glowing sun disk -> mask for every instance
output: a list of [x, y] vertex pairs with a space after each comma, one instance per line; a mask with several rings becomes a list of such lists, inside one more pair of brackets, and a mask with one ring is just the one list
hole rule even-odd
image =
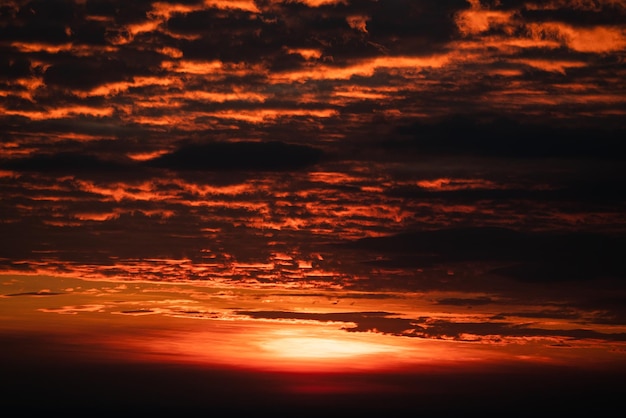
[[392, 351], [392, 348], [379, 344], [357, 341], [353, 341], [340, 339], [311, 337], [286, 337], [263, 343], [260, 345], [265, 349], [271, 352], [278, 357], [300, 359], [334, 359], [352, 357], [362, 355], [369, 355]]

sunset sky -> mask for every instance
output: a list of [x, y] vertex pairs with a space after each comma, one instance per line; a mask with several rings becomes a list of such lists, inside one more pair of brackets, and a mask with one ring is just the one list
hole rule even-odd
[[626, 391], [620, 376], [626, 371], [626, 154], [626, 0], [183, 0], [177, 1], [1, 0], [0, 9], [0, 353], [2, 402], [36, 411], [168, 408], [204, 412], [219, 407], [300, 412], [323, 408], [452, 413], [498, 406], [534, 409], [540, 400], [554, 411], [587, 407], [591, 412], [613, 407]]

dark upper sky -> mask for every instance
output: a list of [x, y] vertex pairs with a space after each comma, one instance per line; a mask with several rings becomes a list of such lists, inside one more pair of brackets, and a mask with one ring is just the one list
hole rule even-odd
[[[57, 257], [71, 262], [75, 248], [89, 248], [110, 257], [174, 256], [171, 241], [151, 239], [150, 231], [169, 237], [193, 259], [206, 234], [256, 236], [249, 245], [267, 247], [257, 228], [263, 227], [302, 240], [318, 237], [322, 242], [445, 227], [499, 226], [530, 231], [559, 230], [594, 232], [623, 231], [624, 182], [622, 141], [625, 97], [626, 4], [620, 1], [358, 1], [95, 1], [63, 1], [3, 2], [0, 25], [2, 134], [0, 165], [3, 171], [2, 228], [18, 241], [4, 249], [7, 268], [35, 251], [60, 251]], [[142, 246], [130, 250], [117, 241], [115, 231], [131, 227]]]

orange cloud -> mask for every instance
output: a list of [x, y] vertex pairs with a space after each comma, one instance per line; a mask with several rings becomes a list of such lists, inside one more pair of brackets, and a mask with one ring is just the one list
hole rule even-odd
[[0, 97], [17, 96], [34, 103], [36, 101], [34, 95], [39, 88], [45, 87], [42, 77], [26, 77], [24, 78], [18, 78], [7, 82], [6, 86], [10, 88], [6, 90], [0, 90]]
[[483, 179], [449, 178], [438, 178], [433, 180], [422, 180], [417, 182], [417, 185], [422, 188], [438, 190], [453, 190], [476, 189], [487, 188], [491, 189], [499, 187], [497, 184], [491, 181]]
[[264, 102], [268, 96], [262, 94], [243, 91], [235, 91], [226, 93], [220, 92], [213, 92], [201, 90], [187, 90], [180, 96], [172, 96], [175, 98], [179, 97], [181, 98], [199, 100], [205, 100], [211, 102], [223, 103], [230, 101]]
[[145, 201], [152, 200], [166, 200], [176, 198], [175, 192], [166, 192], [161, 190], [157, 190], [157, 185], [152, 182], [145, 182], [140, 184], [136, 184], [131, 187], [123, 183], [114, 183], [107, 186], [100, 186], [93, 182], [84, 180], [76, 180], [76, 183], [81, 189], [91, 193], [95, 193], [114, 201], [120, 201], [125, 199], [132, 200], [141, 200]]
[[509, 37], [493, 35], [479, 37], [475, 40], [465, 39], [451, 43], [455, 50], [464, 51], [471, 51], [473, 54], [473, 59], [485, 62], [491, 62], [493, 58], [504, 59], [496, 56], [497, 53], [514, 54], [527, 48], [543, 48], [552, 49], [561, 47], [561, 42], [553, 39], [544, 39], [524, 37]]
[[78, 220], [85, 221], [96, 221], [101, 222], [119, 218], [120, 214], [115, 211], [111, 213], [98, 213], [94, 212], [86, 213], [77, 213], [72, 216]]
[[555, 22], [547, 22], [549, 23], [532, 24], [526, 25], [531, 36], [535, 38], [542, 38], [546, 37], [555, 39], [560, 41], [575, 51], [584, 52], [607, 53], [620, 51], [626, 49], [626, 28], [620, 27], [597, 26], [592, 28], [582, 28]]
[[367, 23], [369, 19], [369, 16], [359, 15], [352, 15], [345, 18], [350, 27], [356, 30], [366, 33], [368, 33], [367, 28]]
[[[496, 38], [499, 44], [516, 45], [522, 47], [537, 47], [537, 41], [548, 47], [551, 42], [554, 46], [565, 45], [576, 51], [583, 52], [610, 53], [626, 49], [626, 29], [622, 26], [598, 26], [589, 28], [577, 27], [566, 23], [558, 22], [524, 23], [519, 17], [516, 11], [507, 11], [491, 10], [482, 6], [479, 0], [468, 0], [471, 4], [471, 9], [457, 13], [455, 20], [460, 33], [466, 36], [477, 35], [496, 29], [501, 31], [506, 35]], [[592, 10], [600, 6], [595, 3], [579, 1], [553, 1], [540, 5], [530, 4], [524, 5], [528, 9], [557, 9], [562, 7]], [[529, 38], [519, 37], [514, 34], [521, 30]], [[492, 44], [495, 37], [491, 36]]]
[[223, 69], [223, 64], [220, 60], [208, 61], [194, 61], [180, 60], [178, 61], [164, 61], [162, 64], [162, 68], [172, 71], [181, 73], [205, 75], [206, 74], [210, 74], [215, 71]]
[[215, 112], [210, 112], [202, 113], [202, 115], [218, 118], [238, 120], [246, 121], [252, 123], [258, 123], [285, 117], [302, 117], [325, 118], [336, 116], [339, 113], [333, 109], [258, 109], [256, 110], [245, 111], [239, 110], [226, 110]]
[[479, 0], [467, 0], [471, 4], [471, 8], [460, 12], [455, 16], [455, 20], [460, 33], [467, 36], [479, 34], [495, 28], [505, 29], [511, 26], [515, 11], [494, 11], [483, 8]]
[[113, 96], [125, 92], [131, 88], [135, 87], [158, 86], [166, 86], [180, 84], [180, 80], [174, 78], [149, 76], [147, 77], [134, 77], [132, 81], [111, 82], [98, 86], [87, 92], [73, 92], [79, 97], [102, 96]]
[[353, 86], [345, 89], [340, 89], [333, 91], [333, 96], [350, 99], [359, 100], [379, 100], [388, 99], [392, 97], [398, 98], [397, 92], [390, 89], [383, 89], [388, 91], [383, 92], [379, 89], [375, 89], [363, 87]]
[[301, 70], [291, 72], [270, 74], [269, 76], [272, 81], [277, 83], [284, 82], [296, 82], [309, 80], [340, 79], [349, 79], [354, 76], [372, 76], [379, 69], [403, 69], [408, 71], [426, 68], [440, 68], [451, 62], [451, 56], [447, 54], [436, 55], [420, 57], [402, 56], [390, 56], [378, 57], [367, 59], [345, 67], [332, 66], [323, 64], [314, 66]]
[[256, 3], [254, 0], [204, 0], [204, 4], [210, 7], [214, 7], [222, 9], [237, 9], [254, 13], [260, 13]]
[[304, 58], [308, 60], [319, 59], [322, 55], [322, 51], [318, 49], [314, 49], [294, 48], [296, 49], [291, 48], [287, 48], [286, 51], [290, 54], [298, 54], [302, 56]]
[[176, 48], [166, 46], [158, 49], [156, 51], [162, 54], [169, 56], [169, 57], [178, 59], [183, 57], [183, 52], [180, 50]]
[[151, 159], [156, 158], [169, 152], [169, 150], [158, 150], [156, 151], [147, 152], [131, 153], [127, 154], [128, 157], [136, 161], [146, 161]]
[[186, 193], [190, 193], [196, 196], [205, 198], [210, 196], [225, 195], [232, 195], [230, 196], [241, 195], [251, 193], [258, 191], [263, 188], [262, 184], [245, 183], [221, 186], [207, 185], [203, 184], [203, 185], [185, 182], [179, 179], [174, 179], [168, 184], [173, 184], [177, 186]]
[[75, 44], [70, 42], [62, 44], [34, 43], [29, 42], [11, 42], [10, 46], [17, 49], [21, 52], [27, 53], [44, 52], [51, 54], [55, 54], [63, 52], [70, 52], [76, 56], [92, 56], [98, 53], [111, 52], [117, 51], [117, 47], [107, 45], [103, 46], [95, 45], [85, 45]]
[[347, 184], [359, 182], [363, 179], [346, 173], [336, 172], [329, 172], [317, 171], [315, 172], [308, 173], [309, 180], [313, 182], [320, 182], [328, 184]]
[[23, 116], [32, 120], [58, 119], [70, 116], [85, 115], [99, 117], [111, 116], [114, 112], [114, 107], [100, 107], [80, 106], [73, 106], [50, 108], [44, 111], [14, 110], [0, 108], [5, 115], [14, 115]]
[[[123, 45], [132, 42], [136, 36], [141, 33], [150, 32], [162, 29], [162, 25], [174, 15], [179, 14], [185, 14], [210, 8], [229, 9], [236, 9], [256, 13], [260, 12], [253, 0], [206, 0], [202, 3], [190, 5], [166, 3], [158, 1], [152, 4], [152, 9], [146, 13], [147, 20], [127, 25], [109, 36], [109, 41], [116, 45]], [[177, 58], [182, 57], [182, 53], [174, 48], [170, 48], [160, 51], [168, 55]], [[198, 36], [189, 36], [171, 34], [171, 35], [180, 38], [194, 39]]]
[[552, 60], [542, 59], [529, 59], [515, 59], [510, 62], [516, 63], [520, 63], [535, 68], [550, 72], [557, 72], [562, 74], [566, 74], [566, 70], [570, 68], [579, 68], [587, 66], [588, 62], [578, 61]]
[[[201, 5], [166, 3], [158, 1], [152, 4], [152, 9], [146, 15], [152, 19], [164, 21], [176, 14], [184, 14], [200, 10], [203, 8]], [[209, 3], [208, 1], [204, 3]]]
[[306, 5], [310, 7], [318, 7], [328, 5], [346, 4], [346, 0], [278, 0], [287, 3], [301, 3]]

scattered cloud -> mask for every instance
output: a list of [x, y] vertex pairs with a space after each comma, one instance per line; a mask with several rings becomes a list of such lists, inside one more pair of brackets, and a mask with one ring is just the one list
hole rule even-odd
[[[472, 342], [523, 343], [524, 338], [554, 338], [578, 340], [582, 339], [614, 341], [626, 341], [626, 333], [604, 333], [586, 329], [547, 329], [533, 323], [523, 324], [499, 321], [470, 322], [466, 321], [458, 322], [452, 320], [424, 317], [412, 319], [397, 317], [394, 313], [384, 312], [360, 312], [314, 313], [275, 311], [237, 311], [237, 314], [259, 319], [284, 320], [310, 320], [324, 322], [341, 322], [346, 324], [342, 329], [349, 332], [371, 332], [418, 338], [456, 340]], [[527, 314], [526, 318], [557, 318], [561, 316], [544, 312], [536, 314]]]
[[[119, 289], [93, 289], [93, 301], [80, 299], [87, 291], [63, 294], [63, 306], [40, 306], [40, 312], [71, 314], [69, 320], [115, 312], [117, 321], [149, 321], [160, 315], [191, 319], [339, 326], [352, 334], [401, 340], [478, 342], [470, 346], [538, 345], [547, 350], [605, 349], [607, 357], [623, 350], [626, 208], [623, 142], [626, 110], [624, 55], [626, 48], [626, 4], [620, 0], [445, 0], [425, 3], [408, 0], [66, 1], [12, 0], [0, 5], [0, 237], [0, 270], [6, 273], [99, 280], [205, 286], [201, 298], [221, 301], [228, 307], [176, 304], [104, 303], [105, 295], [124, 293]], [[62, 294], [35, 285], [3, 291], [3, 299], [21, 312], [41, 302], [57, 302]], [[205, 290], [214, 287], [229, 290], [219, 297]]]

